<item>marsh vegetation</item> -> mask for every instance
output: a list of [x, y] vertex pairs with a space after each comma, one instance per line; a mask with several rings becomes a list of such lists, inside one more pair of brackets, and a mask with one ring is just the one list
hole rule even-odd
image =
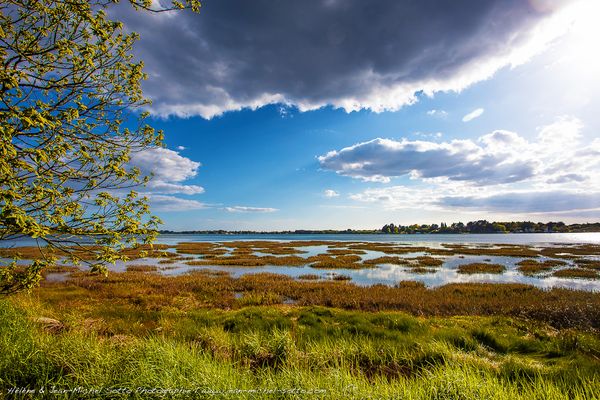
[[[548, 248], [517, 245], [466, 246], [450, 244], [432, 247], [382, 243], [312, 241], [292, 242], [244, 241], [212, 243], [184, 243], [128, 250], [131, 261], [106, 277], [66, 264], [58, 264], [46, 273], [64, 275], [65, 280], [46, 280], [40, 288], [2, 300], [0, 311], [0, 390], [21, 386], [124, 388], [154, 387], [205, 390], [227, 399], [227, 390], [238, 389], [239, 398], [255, 398], [256, 390], [265, 390], [264, 397], [280, 398], [287, 388], [286, 398], [363, 398], [369, 396], [427, 398], [587, 399], [600, 396], [600, 292], [541, 288], [526, 284], [454, 283], [429, 286], [414, 280], [397, 281], [393, 284], [356, 284], [354, 274], [375, 273], [386, 268], [400, 268], [413, 276], [434, 276], [444, 271], [467, 276], [502, 276], [510, 271], [525, 276], [586, 281], [597, 278], [598, 245], [573, 245]], [[153, 398], [148, 393], [111, 394], [110, 398]], [[2, 249], [4, 258], [17, 251], [35, 258], [35, 249]], [[297, 270], [297, 275], [266, 272], [268, 265], [271, 271]]]
[[[21, 294], [2, 301], [0, 309], [0, 390], [16, 386], [74, 388], [80, 386], [99, 389], [153, 387], [214, 391], [241, 390], [239, 398], [253, 398], [252, 390], [272, 390], [270, 397], [278, 398], [276, 390], [297, 389], [289, 398], [363, 398], [368, 396], [430, 398], [588, 399], [599, 395], [600, 347], [600, 294], [560, 289], [544, 291], [523, 285], [462, 284], [430, 289], [416, 282], [401, 282], [395, 287], [380, 286], [362, 287], [334, 280], [298, 280], [274, 274], [254, 274], [236, 278], [209, 270], [171, 277], [141, 271], [113, 273], [106, 277], [77, 273], [66, 282], [45, 283], [31, 294]], [[155, 398], [150, 395], [114, 395], [110, 398]]]

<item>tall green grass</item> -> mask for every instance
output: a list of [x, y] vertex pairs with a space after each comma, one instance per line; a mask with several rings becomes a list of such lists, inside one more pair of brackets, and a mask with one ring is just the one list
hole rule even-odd
[[[155, 328], [147, 329], [143, 323], [133, 327], [110, 320], [91, 325], [85, 311], [48, 309], [33, 299], [22, 296], [0, 302], [0, 391], [5, 395], [11, 387], [75, 389], [81, 387], [100, 391], [96, 398], [290, 398], [316, 398], [339, 399], [362, 398], [451, 399], [589, 399], [600, 397], [600, 340], [596, 335], [572, 330], [557, 331], [542, 324], [507, 318], [460, 317], [448, 318], [419, 318], [396, 312], [373, 313], [314, 307], [287, 309], [272, 307], [250, 307], [235, 311], [197, 310], [184, 313], [164, 310], [159, 313]], [[35, 319], [41, 312], [65, 320], [65, 329], [48, 333]], [[77, 392], [52, 395], [45, 393], [22, 398], [82, 398]], [[196, 391], [165, 395], [147, 392], [154, 388]]]

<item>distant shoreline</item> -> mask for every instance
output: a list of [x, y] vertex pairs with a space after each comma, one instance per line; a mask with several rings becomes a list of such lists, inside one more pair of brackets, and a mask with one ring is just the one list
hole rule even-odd
[[517, 234], [540, 234], [555, 233], [559, 234], [564, 233], [591, 233], [600, 232], [600, 229], [596, 230], [567, 231], [563, 232], [462, 232], [458, 233], [452, 232], [435, 232], [395, 233], [385, 233], [378, 230], [368, 231], [349, 231], [345, 230], [339, 231], [255, 231], [223, 231], [219, 230], [199, 231], [180, 231], [160, 230], [158, 234], [195, 235], [302, 235], [313, 234], [317, 235], [321, 234], [325, 235], [330, 234], [372, 234], [384, 236], [388, 236], [393, 235], [397, 236], [416, 235], [427, 235], [431, 234], [440, 235], [476, 235], [485, 234], [494, 235]]
[[325, 229], [310, 230], [304, 229], [281, 231], [264, 231], [242, 230], [235, 231], [225, 230], [203, 230], [183, 231], [159, 230], [159, 234], [189, 234], [228, 235], [242, 235], [246, 234], [257, 235], [270, 235], [347, 234], [406, 235], [431, 234], [496, 234], [519, 233], [581, 233], [600, 232], [600, 222], [591, 223], [573, 224], [568, 225], [563, 222], [539, 222], [535, 223], [530, 221], [490, 222], [486, 220], [469, 221], [465, 224], [461, 222], [447, 224], [443, 222], [439, 224], [414, 224], [405, 226], [392, 223], [384, 225], [381, 229], [347, 229], [343, 230]]

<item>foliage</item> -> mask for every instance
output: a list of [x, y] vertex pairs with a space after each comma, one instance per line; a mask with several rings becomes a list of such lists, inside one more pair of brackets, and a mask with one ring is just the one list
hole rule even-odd
[[[24, 237], [36, 239], [50, 248], [66, 248], [64, 244], [78, 244], [93, 254], [93, 269], [105, 271], [102, 262], [112, 262], [123, 257], [118, 251], [125, 246], [151, 242], [156, 235], [158, 219], [150, 215], [146, 198], [140, 198], [134, 189], [149, 178], [141, 178], [139, 169], [129, 165], [130, 153], [161, 144], [162, 134], [145, 123], [146, 113], [133, 113], [148, 103], [141, 91], [141, 81], [145, 78], [142, 61], [135, 61], [131, 51], [138, 34], [124, 32], [122, 23], [108, 18], [107, 7], [119, 0], [7, 0], [0, 5], [0, 242]], [[14, 263], [0, 266], [0, 294], [29, 288], [37, 283], [42, 268], [54, 260], [48, 257], [26, 268], [18, 268]], [[199, 6], [198, 0], [189, 0], [185, 3], [172, 2], [169, 9], [151, 10], [152, 0], [129, 0], [134, 8], [157, 12], [187, 7], [197, 11]], [[92, 246], [80, 245], [81, 237], [89, 237]], [[136, 120], [132, 127], [123, 127], [126, 118]], [[80, 261], [78, 254], [70, 254], [74, 261]]]

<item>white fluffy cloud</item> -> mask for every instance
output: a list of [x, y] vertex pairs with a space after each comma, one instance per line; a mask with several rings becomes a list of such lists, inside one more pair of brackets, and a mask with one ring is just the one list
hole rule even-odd
[[459, 91], [476, 82], [487, 79], [502, 67], [519, 65], [544, 50], [550, 42], [569, 28], [566, 9], [577, 0], [551, 1], [552, 7], [538, 7], [539, 1], [505, 0], [461, 0], [450, 2], [423, 0], [409, 3], [395, 0], [368, 2], [353, 0], [334, 2], [327, 0], [311, 0], [307, 2], [286, 2], [230, 0], [205, 0], [201, 15], [187, 13], [151, 15], [132, 11], [127, 4], [112, 9], [130, 30], [140, 33], [141, 39], [134, 50], [145, 63], [149, 78], [143, 89], [153, 100], [152, 112], [162, 116], [174, 115], [184, 117], [198, 115], [208, 118], [233, 110], [262, 107], [267, 104], [280, 103], [296, 106], [301, 112], [329, 105], [349, 111], [368, 109], [376, 112], [394, 110], [417, 101], [417, 93], [431, 95], [441, 91]]
[[463, 209], [490, 210], [500, 212], [539, 213], [554, 213], [568, 211], [593, 210], [597, 210], [600, 217], [600, 192], [592, 192], [560, 190], [547, 190], [545, 191], [534, 191], [506, 192], [492, 195], [472, 197], [466, 196], [441, 197], [438, 201], [440, 205], [448, 207], [454, 207]]
[[167, 212], [196, 210], [206, 208], [204, 204], [198, 201], [190, 199], [183, 199], [173, 196], [161, 195], [157, 194], [147, 193], [146, 196], [148, 197], [150, 206], [153, 211]]
[[146, 188], [154, 193], [169, 194], [175, 194], [179, 193], [189, 195], [203, 193], [205, 189], [196, 185], [188, 185], [182, 184], [182, 182], [195, 177], [201, 164], [180, 155], [175, 151], [164, 148], [156, 147], [133, 153], [131, 156], [130, 164], [139, 168], [143, 175], [154, 174]]
[[324, 191], [323, 195], [328, 198], [331, 198], [338, 197], [340, 194], [334, 190], [330, 189], [328, 189]]
[[408, 175], [414, 178], [442, 178], [454, 181], [466, 181], [481, 185], [514, 182], [530, 178], [535, 172], [531, 160], [521, 160], [515, 157], [509, 157], [504, 154], [499, 154], [485, 144], [481, 146], [470, 140], [456, 140], [440, 143], [424, 141], [411, 141], [404, 138], [400, 141], [378, 138], [370, 141], [361, 143], [336, 151], [332, 151], [318, 158], [322, 168], [336, 171], [338, 174], [369, 181], [389, 182], [391, 178]]
[[278, 209], [274, 208], [255, 207], [241, 206], [232, 206], [230, 207], [225, 207], [224, 210], [228, 212], [235, 213], [269, 213], [278, 211]]
[[563, 115], [550, 124], [539, 128], [534, 140], [530, 141], [514, 132], [498, 130], [482, 136], [475, 141], [465, 140], [440, 143], [420, 141], [377, 139], [327, 153], [319, 158], [322, 167], [343, 175], [367, 181], [390, 182], [394, 177], [408, 176], [416, 183], [410, 186], [400, 185], [368, 189], [350, 196], [353, 201], [379, 203], [387, 209], [420, 208], [436, 210], [446, 209], [479, 210], [519, 213], [553, 213], [600, 209], [600, 139], [587, 143], [581, 140], [582, 123], [578, 119]]
[[201, 164], [180, 155], [175, 151], [164, 148], [155, 147], [132, 153], [129, 164], [140, 169], [143, 176], [153, 175], [147, 185], [138, 189], [142, 195], [148, 197], [152, 212], [166, 212], [195, 210], [205, 208], [206, 205], [196, 200], [179, 198], [173, 195], [193, 195], [203, 193], [204, 189], [200, 186], [191, 184], [185, 184], [185, 181], [195, 177]]
[[380, 205], [383, 209], [394, 210], [413, 209], [452, 212], [476, 212], [481, 216], [481, 212], [529, 215], [533, 214], [560, 215], [581, 215], [585, 212], [588, 218], [600, 218], [600, 190], [597, 188], [592, 191], [581, 190], [552, 189], [540, 190], [536, 189], [516, 191], [510, 188], [497, 188], [491, 195], [489, 190], [474, 190], [462, 188], [392, 186], [381, 188], [373, 188], [351, 195], [351, 199], [361, 203], [371, 203]]
[[591, 182], [593, 177], [598, 177], [600, 139], [588, 144], [580, 142], [582, 123], [578, 119], [563, 115], [548, 125], [540, 128], [535, 141], [529, 141], [514, 132], [499, 130], [482, 136], [477, 140], [456, 140], [440, 143], [428, 141], [394, 140], [378, 138], [338, 150], [333, 150], [318, 158], [321, 168], [334, 171], [338, 174], [367, 181], [388, 182], [394, 177], [408, 176], [415, 179], [457, 182], [480, 186], [529, 182], [540, 184], [564, 183], [568, 181]]
[[448, 114], [448, 112], [444, 110], [433, 109], [428, 111], [427, 110], [427, 115], [434, 117], [443, 118], [447, 118]]
[[484, 109], [482, 108], [478, 108], [465, 115], [462, 119], [463, 122], [468, 122], [479, 117], [484, 113]]

